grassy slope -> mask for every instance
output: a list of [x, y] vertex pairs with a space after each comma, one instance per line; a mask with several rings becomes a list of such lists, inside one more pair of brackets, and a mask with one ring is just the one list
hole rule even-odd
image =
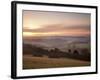
[[23, 58], [23, 69], [32, 69], [45, 68], [50, 68], [63, 67], [75, 67], [79, 66], [77, 67], [82, 66], [90, 66], [90, 62], [83, 61], [77, 60], [66, 58], [67, 59], [63, 58], [57, 58], [59, 59], [55, 58], [41, 57], [34, 57], [30, 55], [24, 55]]

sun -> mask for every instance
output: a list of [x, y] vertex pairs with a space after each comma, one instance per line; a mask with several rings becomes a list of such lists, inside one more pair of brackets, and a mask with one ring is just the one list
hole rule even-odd
[[32, 36], [32, 32], [23, 32], [23, 36]]
[[23, 28], [26, 29], [37, 29], [43, 27], [41, 26], [32, 20], [30, 19], [31, 20], [26, 20], [24, 23]]

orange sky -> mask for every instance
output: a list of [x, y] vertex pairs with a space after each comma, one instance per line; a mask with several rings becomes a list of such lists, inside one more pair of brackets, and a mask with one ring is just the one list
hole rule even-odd
[[23, 11], [23, 36], [26, 37], [42, 36], [86, 36], [90, 35], [90, 16], [91, 16], [90, 14], [82, 13], [75, 13], [59, 12], [54, 12], [38, 11]]

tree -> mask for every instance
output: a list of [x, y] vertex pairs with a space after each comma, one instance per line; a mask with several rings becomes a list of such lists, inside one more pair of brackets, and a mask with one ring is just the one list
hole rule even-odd
[[76, 50], [75, 49], [73, 53], [76, 55], [78, 55], [80, 53]]

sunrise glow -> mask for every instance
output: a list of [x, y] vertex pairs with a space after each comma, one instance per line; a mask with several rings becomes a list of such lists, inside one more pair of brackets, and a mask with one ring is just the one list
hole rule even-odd
[[89, 14], [81, 13], [80, 14], [76, 13], [66, 13], [68, 12], [64, 13], [50, 12], [32, 11], [23, 11], [23, 36], [26, 37], [42, 36], [86, 36], [90, 35], [90, 28], [89, 30], [90, 24], [90, 16]]

